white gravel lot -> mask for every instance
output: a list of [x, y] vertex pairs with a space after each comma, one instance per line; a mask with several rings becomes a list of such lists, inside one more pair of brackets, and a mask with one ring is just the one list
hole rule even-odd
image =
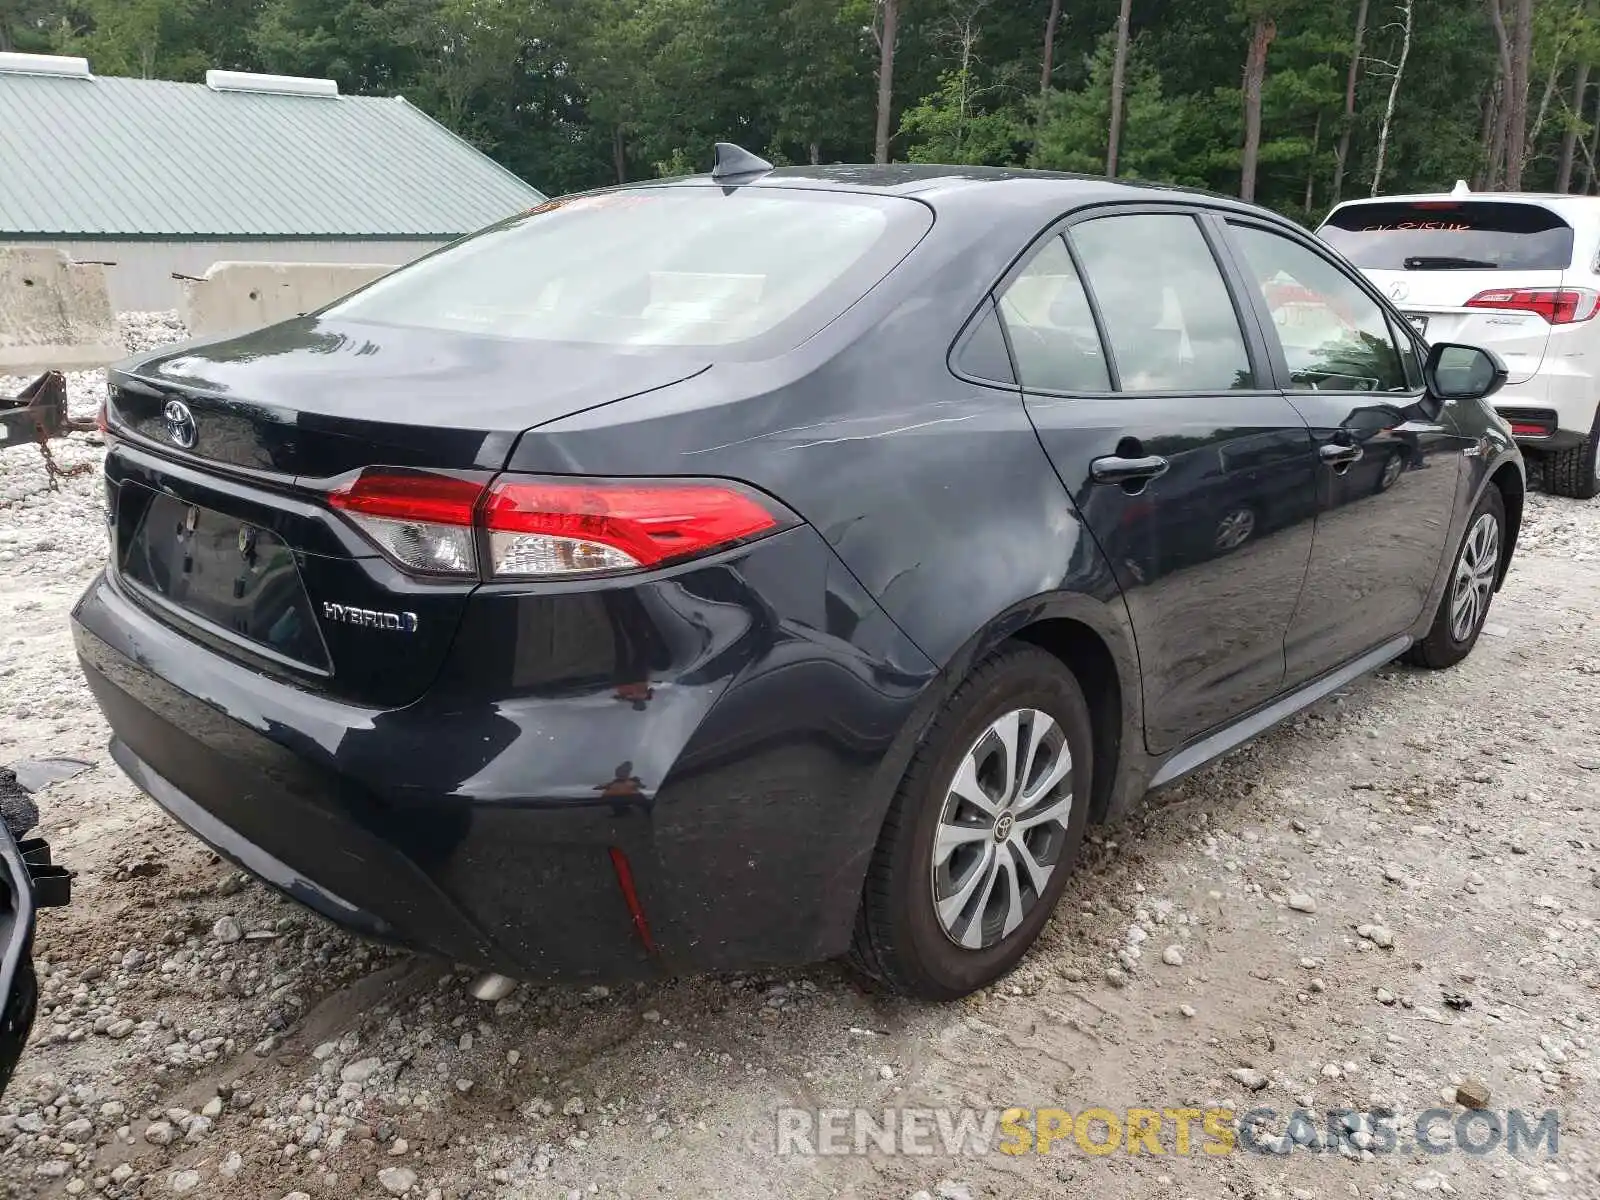
[[[1097, 834], [1040, 945], [1010, 981], [958, 1005], [928, 1006], [879, 998], [837, 967], [586, 990], [524, 987], [497, 1005], [474, 1002], [449, 966], [360, 943], [231, 871], [131, 786], [103, 753], [107, 733], [74, 666], [65, 615], [105, 554], [95, 438], [76, 434], [57, 454], [76, 473], [53, 492], [31, 447], [0, 451], [0, 764], [71, 754], [94, 766], [40, 793], [44, 832], [77, 875], [72, 906], [43, 913], [38, 941], [45, 992], [32, 1043], [0, 1108], [0, 1196], [411, 1197], [1001, 1197], [1057, 1195], [1192, 1197], [1600, 1196], [1600, 506], [1530, 495], [1521, 549], [1476, 653], [1457, 670], [1435, 674], [1390, 667]], [[894, 1108], [1273, 1108], [1281, 1118], [1256, 1140], [1280, 1152], [1190, 1153], [1088, 1155], [1070, 1139], [1048, 1155], [778, 1155], [776, 1106]], [[1394, 1109], [1402, 1143], [1414, 1119], [1472, 1081], [1488, 1087], [1490, 1110], [1559, 1111], [1557, 1154], [1384, 1152], [1376, 1126], [1358, 1127], [1341, 1154], [1278, 1138], [1290, 1109]], [[134, 346], [182, 336], [170, 316], [129, 320]], [[90, 415], [104, 380], [97, 371], [72, 377], [74, 415]]]

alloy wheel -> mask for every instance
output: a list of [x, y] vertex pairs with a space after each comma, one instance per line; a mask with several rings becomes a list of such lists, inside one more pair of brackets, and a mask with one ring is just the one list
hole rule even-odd
[[1256, 521], [1253, 511], [1248, 508], [1241, 507], [1226, 514], [1218, 525], [1214, 538], [1216, 547], [1223, 551], [1233, 550], [1242, 545], [1253, 535]]
[[992, 947], [1016, 930], [1043, 894], [1060, 861], [1073, 806], [1072, 758], [1062, 727], [1047, 713], [1032, 708], [1009, 711], [992, 722], [977, 738], [959, 764], [949, 787], [936, 831], [931, 866], [932, 899], [940, 927], [949, 939], [968, 950]]
[[1468, 641], [1478, 628], [1488, 611], [1499, 563], [1500, 527], [1494, 513], [1485, 512], [1478, 517], [1469, 531], [1456, 566], [1452, 585], [1451, 612], [1451, 635], [1459, 644]]
[[1404, 465], [1403, 460], [1398, 454], [1394, 454], [1385, 462], [1380, 479], [1380, 490], [1386, 490], [1396, 482], [1402, 473]]

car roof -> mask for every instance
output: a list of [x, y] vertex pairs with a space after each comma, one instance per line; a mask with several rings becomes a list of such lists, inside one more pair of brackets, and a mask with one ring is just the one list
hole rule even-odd
[[989, 202], [1009, 208], [1028, 207], [1031, 201], [1061, 211], [1090, 203], [1180, 201], [1270, 216], [1269, 210], [1220, 194], [1173, 185], [1109, 179], [1101, 176], [1019, 168], [908, 163], [886, 164], [840, 164], [778, 167], [740, 180], [715, 179], [710, 174], [640, 181], [609, 190], [670, 186], [724, 186], [839, 191], [913, 197], [935, 208], [967, 208]]

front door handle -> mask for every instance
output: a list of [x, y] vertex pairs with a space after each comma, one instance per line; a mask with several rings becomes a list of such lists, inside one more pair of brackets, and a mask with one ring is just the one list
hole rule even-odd
[[1138, 457], [1125, 457], [1113, 455], [1095, 459], [1090, 463], [1091, 476], [1096, 482], [1115, 484], [1149, 481], [1159, 477], [1167, 472], [1171, 463], [1164, 457], [1155, 455]]
[[1334, 467], [1346, 467], [1360, 460], [1364, 455], [1364, 449], [1358, 445], [1347, 445], [1336, 443], [1327, 443], [1319, 447], [1319, 456], [1323, 462]]

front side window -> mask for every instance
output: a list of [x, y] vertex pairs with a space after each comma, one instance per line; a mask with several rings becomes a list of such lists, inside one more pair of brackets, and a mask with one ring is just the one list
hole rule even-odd
[[1391, 331], [1399, 351], [1408, 389], [1413, 391], [1420, 390], [1423, 386], [1422, 368], [1415, 342], [1406, 329], [1391, 320]]
[[1286, 237], [1251, 225], [1230, 224], [1232, 235], [1243, 256], [1248, 273], [1261, 291], [1273, 321], [1295, 390], [1390, 392], [1409, 390], [1409, 381], [1386, 316], [1380, 305], [1331, 261]]
[[1122, 390], [1212, 392], [1256, 387], [1242, 330], [1223, 276], [1196, 221], [1186, 214], [1129, 214], [1094, 218], [1074, 226], [1069, 233], [1100, 311]]
[[673, 186], [583, 196], [546, 203], [402, 269], [325, 310], [328, 318], [477, 334], [523, 341], [589, 344], [638, 351], [692, 347], [717, 358], [791, 349], [854, 303], [909, 252], [932, 224], [928, 208], [906, 198], [755, 187]]

